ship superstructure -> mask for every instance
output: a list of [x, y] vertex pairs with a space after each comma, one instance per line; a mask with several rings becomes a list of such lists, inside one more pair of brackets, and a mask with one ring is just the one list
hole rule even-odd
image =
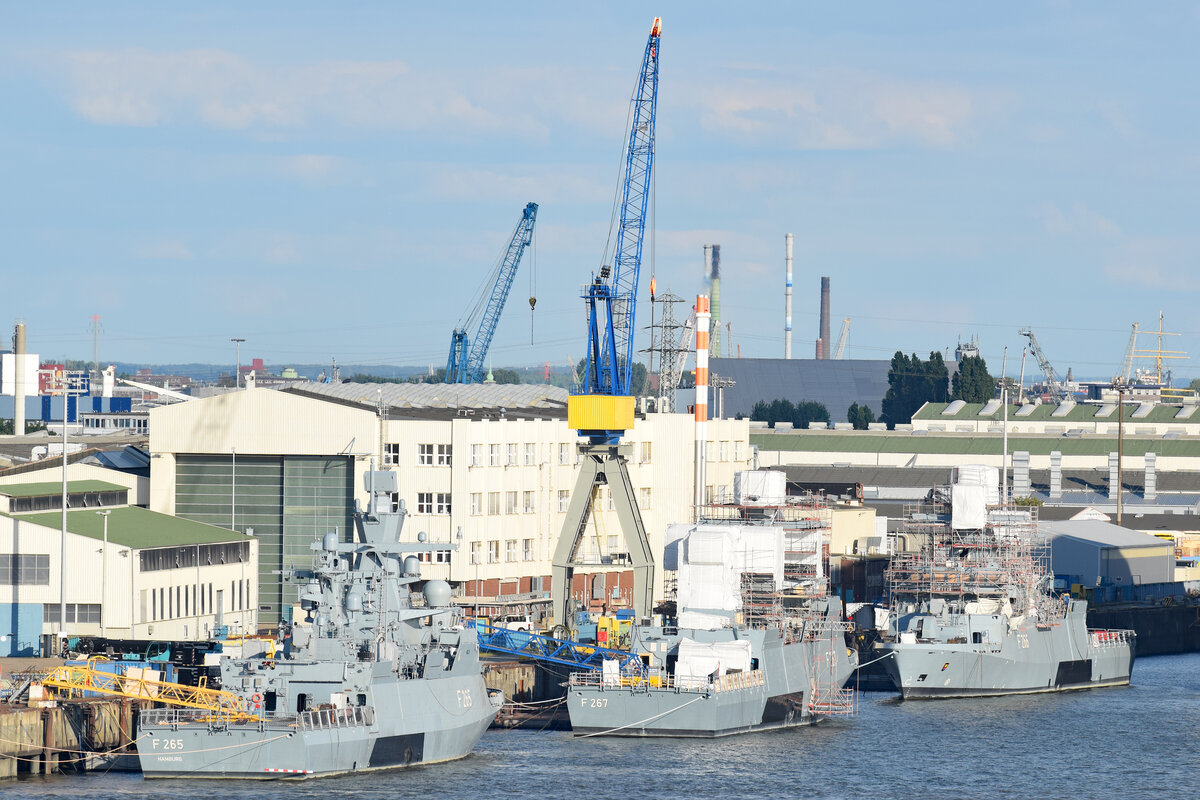
[[566, 701], [575, 735], [707, 737], [810, 724], [833, 715], [853, 713], [853, 692], [842, 688], [858, 662], [848, 646], [840, 599], [825, 596], [820, 556], [822, 524], [807, 507], [789, 506], [784, 498], [755, 498], [705, 508], [699, 523], [669, 527], [665, 568], [676, 576], [675, 614], [632, 627], [631, 648], [641, 662], [606, 662], [600, 669], [572, 674]]
[[1048, 542], [1038, 532], [1036, 506], [1001, 502], [991, 475], [982, 467], [970, 482], [934, 489], [925, 501], [906, 507], [903, 528], [893, 539], [891, 560], [887, 573], [891, 624], [885, 640], [878, 645], [885, 669], [904, 698], [958, 697], [1043, 692], [1128, 684], [1134, 657], [1134, 633], [1126, 630], [1088, 631], [1086, 624], [1086, 601], [1052, 593]]
[[504, 701], [502, 696], [490, 694], [482, 680], [476, 633], [460, 625], [459, 611], [450, 604], [450, 586], [441, 580], [425, 581], [419, 596], [410, 591], [420, 580], [418, 554], [435, 548], [426, 542], [400, 542], [405, 506], [393, 510], [390, 496], [397, 491], [395, 473], [371, 471], [365, 476], [372, 499], [366, 511], [356, 510], [354, 541], [344, 542], [332, 531], [313, 545], [315, 564], [311, 572], [293, 577], [303, 582], [300, 600], [308, 621], [295, 625], [280, 657], [228, 658], [221, 663], [222, 689], [240, 700], [233, 707], [160, 709], [142, 713], [138, 751], [146, 778], [308, 778], [458, 759], [470, 753]]

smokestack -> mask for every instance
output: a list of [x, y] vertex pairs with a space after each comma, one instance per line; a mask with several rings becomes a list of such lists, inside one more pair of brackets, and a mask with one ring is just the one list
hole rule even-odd
[[786, 271], [785, 294], [785, 325], [784, 358], [791, 359], [792, 337], [792, 296], [793, 274], [793, 234], [787, 233], [785, 237], [785, 267]]
[[822, 359], [828, 359], [830, 346], [830, 277], [821, 277], [820, 319], [820, 353], [818, 357]]
[[700, 507], [704, 504], [706, 443], [706, 425], [708, 418], [708, 359], [710, 314], [709, 297], [699, 294], [695, 305], [696, 319], [696, 345], [695, 404], [694, 415], [696, 434], [695, 477], [695, 520], [700, 520]]
[[18, 322], [15, 327], [14, 344], [14, 363], [15, 367], [14, 390], [14, 435], [24, 435], [26, 423], [25, 412], [25, 398], [26, 394], [25, 379], [26, 335], [24, 323]]
[[710, 349], [712, 356], [718, 358], [722, 357], [721, 317], [720, 310], [720, 244], [713, 244], [711, 248], [711, 338]]

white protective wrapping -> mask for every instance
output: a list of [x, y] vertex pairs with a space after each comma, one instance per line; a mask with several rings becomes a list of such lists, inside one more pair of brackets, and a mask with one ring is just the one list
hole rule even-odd
[[726, 642], [710, 643], [698, 642], [688, 638], [682, 638], [679, 643], [677, 652], [678, 656], [675, 668], [675, 680], [680, 685], [703, 685], [713, 678], [718, 678], [730, 672], [749, 672], [751, 668], [751, 643], [747, 640], [738, 640]]
[[993, 466], [981, 465], [962, 465], [951, 469], [951, 483], [955, 485], [974, 486], [983, 487], [985, 494], [985, 502], [992, 505], [999, 504], [999, 469]]
[[[693, 527], [678, 545], [678, 584], [677, 597], [681, 626], [686, 627], [684, 619], [693, 619], [698, 623], [690, 627], [712, 628], [711, 621], [701, 618], [714, 615], [723, 616], [726, 625], [741, 607], [741, 574], [748, 571], [772, 575], [775, 588], [779, 590], [783, 585], [783, 529], [759, 526], [702, 525]], [[696, 617], [684, 616], [690, 612], [700, 615]]]
[[734, 476], [734, 501], [736, 505], [755, 506], [786, 505], [786, 476], [784, 472], [776, 470], [746, 470], [736, 472]]
[[664, 570], [678, 570], [683, 560], [681, 551], [683, 539], [696, 527], [691, 524], [681, 523], [667, 525], [664, 536], [664, 557], [663, 566]]
[[985, 487], [976, 485], [953, 484], [952, 489], [952, 514], [951, 527], [956, 530], [969, 529], [983, 529], [987, 522], [987, 513]]

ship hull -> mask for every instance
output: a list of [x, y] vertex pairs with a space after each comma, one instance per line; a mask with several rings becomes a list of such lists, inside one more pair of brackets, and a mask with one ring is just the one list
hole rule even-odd
[[[440, 679], [402, 681], [391, 690], [378, 686], [370, 713], [328, 710], [296, 715], [273, 714], [223, 721], [205, 718], [202, 714], [146, 713], [137, 748], [145, 778], [210, 778], [276, 780], [297, 780], [390, 769], [455, 760], [469, 755], [498, 711], [479, 675]], [[469, 705], [463, 707], [461, 699], [470, 697]]]
[[[908, 642], [887, 642], [880, 645], [885, 669], [904, 699], [939, 699], [1043, 693], [1129, 685], [1135, 653], [1134, 640], [1123, 632], [1087, 632], [1082, 609], [1070, 614], [1059, 624], [1041, 627], [1028, 625], [1009, 631], [996, 642], [975, 644], [930, 641]], [[963, 627], [970, 630], [972, 623], [968, 620]]]
[[[847, 695], [840, 688], [854, 671], [855, 660], [838, 635], [836, 640], [824, 638], [786, 643], [765, 638], [756, 653], [759, 668], [748, 673], [730, 674], [698, 686], [656, 685], [653, 679], [625, 678], [615, 682], [598, 678], [585, 683], [574, 679], [567, 692], [567, 705], [573, 732], [577, 736], [715, 738], [750, 732], [811, 725], [834, 713], [847, 713]], [[738, 636], [728, 630], [720, 632], [702, 631], [683, 631], [679, 634], [698, 639]], [[817, 684], [832, 688], [823, 695], [815, 688]], [[839, 696], [841, 705], [835, 709], [829, 698]]]

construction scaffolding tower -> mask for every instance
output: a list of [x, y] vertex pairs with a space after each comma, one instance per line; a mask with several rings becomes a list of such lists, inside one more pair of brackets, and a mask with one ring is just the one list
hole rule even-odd
[[1004, 504], [988, 505], [985, 527], [976, 529], [955, 529], [952, 525], [949, 488], [935, 490], [930, 499], [906, 505], [902, 527], [892, 544], [892, 556], [885, 576], [892, 608], [938, 599], [958, 604], [987, 598], [1010, 604], [1012, 614], [1033, 613], [1041, 623], [1061, 620], [1064, 606], [1046, 591], [1050, 565], [1048, 541], [1038, 533], [1037, 507]]

